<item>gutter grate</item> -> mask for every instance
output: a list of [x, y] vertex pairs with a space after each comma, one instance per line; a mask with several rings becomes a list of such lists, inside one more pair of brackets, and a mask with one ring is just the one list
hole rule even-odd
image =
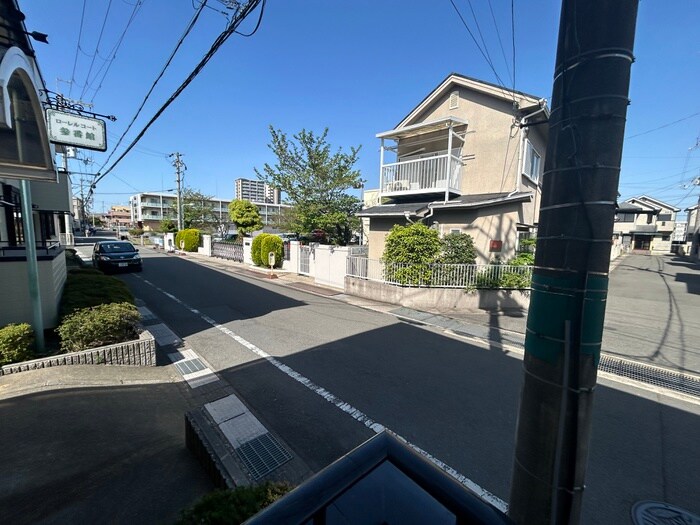
[[204, 370], [206, 367], [199, 358], [187, 360], [179, 361], [174, 363], [180, 374], [184, 376], [198, 371]]
[[599, 370], [609, 373], [629, 378], [633, 380], [652, 385], [665, 388], [691, 396], [700, 397], [700, 378], [678, 372], [640, 363], [636, 363], [616, 358], [603, 354], [600, 359]]
[[255, 481], [259, 480], [293, 458], [291, 454], [285, 450], [277, 440], [268, 432], [245, 443], [236, 449], [236, 451], [251, 475]]

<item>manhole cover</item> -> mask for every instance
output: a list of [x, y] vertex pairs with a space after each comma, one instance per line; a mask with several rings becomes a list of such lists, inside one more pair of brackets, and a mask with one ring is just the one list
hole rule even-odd
[[678, 507], [661, 502], [649, 501], [643, 501], [635, 504], [632, 509], [632, 520], [635, 525], [700, 525], [700, 517], [685, 510]]

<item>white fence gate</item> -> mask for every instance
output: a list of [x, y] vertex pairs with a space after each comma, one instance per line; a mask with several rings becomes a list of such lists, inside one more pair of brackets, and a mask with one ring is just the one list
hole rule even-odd
[[308, 246], [300, 246], [299, 259], [299, 267], [298, 274], [309, 275], [310, 273], [310, 264], [311, 248]]

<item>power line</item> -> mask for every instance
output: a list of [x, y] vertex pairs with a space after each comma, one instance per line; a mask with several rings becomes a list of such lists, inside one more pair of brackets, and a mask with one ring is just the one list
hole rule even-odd
[[472, 4], [471, 0], [467, 0], [473, 18], [476, 25], [477, 31], [484, 47], [484, 51], [486, 55], [489, 64], [495, 71], [495, 67], [491, 58], [490, 54], [488, 50], [488, 46], [485, 40], [479, 25], [477, 17]]
[[83, 0], [83, 3], [81, 17], [75, 55], [73, 67], [71, 76], [71, 80], [68, 97], [70, 98], [72, 89], [75, 82], [75, 74], [80, 46], [80, 40], [81, 40], [86, 4], [86, 0]]
[[509, 75], [511, 81], [514, 85], [514, 80], [512, 75], [510, 74], [510, 70], [508, 64], [500, 33], [493, 9], [491, 0], [488, 0], [489, 9], [494, 25], [498, 39], [499, 44], [507, 71]]
[[[474, 34], [466, 22], [453, 0], [449, 0], [458, 16], [480, 53], [491, 69], [495, 76], [498, 82], [499, 86], [502, 90], [504, 95], [508, 96], [505, 90], [505, 85], [495, 69], [484, 51], [479, 44]], [[516, 95], [512, 92], [513, 97]]]
[[515, 27], [514, 4], [514, 0], [511, 0], [511, 22], [512, 44], [512, 63], [513, 85], [513, 91], [515, 91], [516, 81], [516, 54], [515, 31]]
[[99, 172], [107, 165], [121, 143], [135, 122], [151, 95], [153, 91], [167, 69], [186, 38], [196, 23], [208, 0], [204, 0], [191, 19], [170, 55], [163, 66], [140, 105], [127, 127], [118, 140], [112, 151], [102, 165], [98, 171]]
[[694, 117], [700, 115], [700, 112], [697, 112], [677, 120], [669, 123], [665, 124], [659, 126], [637, 134], [625, 137], [625, 140], [627, 140], [648, 134], [656, 131], [662, 129], [666, 128]]
[[109, 0], [108, 6], [105, 15], [95, 48], [95, 52], [92, 59], [88, 72], [85, 78], [85, 83], [81, 92], [79, 98], [82, 99], [86, 91], [92, 69], [93, 68], [95, 59], [99, 52], [99, 48], [106, 24], [112, 4], [112, 0]]
[[117, 160], [103, 173], [96, 177], [91, 186], [90, 191], [91, 193], [95, 185], [103, 178], [114, 169], [115, 166], [122, 160], [166, 109], [198, 75], [204, 67], [218, 50], [235, 31], [240, 24], [258, 5], [262, 1], [261, 16], [264, 11], [266, 0], [251, 0], [245, 6], [241, 6], [228, 26], [217, 38], [209, 50], [186, 79], [160, 108]]
[[[137, 15], [145, 0], [137, 0], [135, 5], [125, 27], [115, 45], [109, 55], [108, 61], [104, 62], [96, 74], [94, 79], [96, 80], [101, 70], [106, 66], [107, 66], [101, 79], [90, 100], [92, 102], [102, 87], [102, 85], [116, 57], [117, 52], [119, 49], [131, 24]], [[94, 84], [94, 80], [88, 87], [89, 88]]]

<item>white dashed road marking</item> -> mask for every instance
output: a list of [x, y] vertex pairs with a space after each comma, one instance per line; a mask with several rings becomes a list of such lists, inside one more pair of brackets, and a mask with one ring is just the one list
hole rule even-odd
[[[380, 433], [385, 429], [383, 425], [373, 420], [361, 411], [294, 370], [277, 359], [206, 315], [186, 304], [178, 298], [145, 279], [137, 275], [136, 277], [182, 306], [237, 342], [287, 375], [372, 430], [376, 433]], [[505, 513], [508, 507], [507, 503], [422, 449], [398, 435], [393, 434], [421, 455], [435, 464], [482, 499]]]

